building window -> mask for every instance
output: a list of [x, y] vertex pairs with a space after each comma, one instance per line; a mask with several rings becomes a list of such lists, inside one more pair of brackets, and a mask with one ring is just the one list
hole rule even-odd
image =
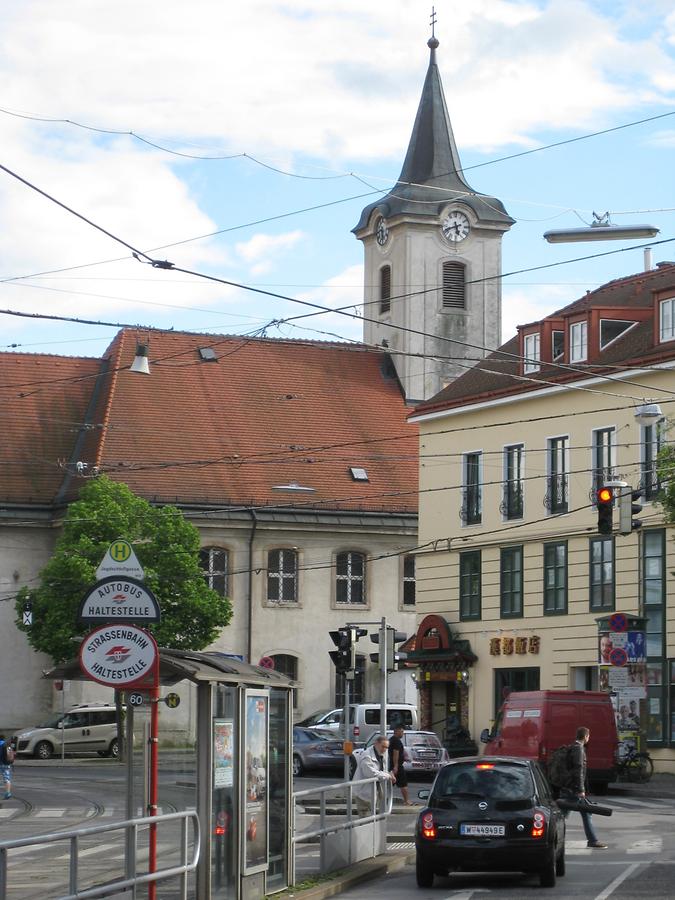
[[502, 507], [504, 518], [508, 520], [522, 518], [524, 513], [523, 494], [523, 477], [524, 449], [523, 444], [507, 446], [504, 450], [504, 495]]
[[585, 361], [587, 358], [587, 322], [584, 321], [575, 323], [570, 326], [570, 362], [576, 362]]
[[203, 576], [208, 586], [218, 593], [221, 596], [228, 596], [229, 588], [229, 554], [227, 550], [216, 547], [205, 547], [200, 550], [199, 555], [200, 566], [203, 572]]
[[599, 335], [600, 339], [600, 349], [603, 350], [637, 323], [631, 321], [608, 319], [601, 319]]
[[552, 356], [553, 360], [559, 360], [564, 354], [564, 332], [555, 330], [552, 333]]
[[[665, 533], [663, 529], [656, 529], [643, 532], [643, 584], [644, 614], [647, 620], [646, 628], [647, 680], [648, 701], [647, 736], [648, 741], [664, 741], [665, 732], [665, 722], [664, 670], [668, 671], [665, 656], [665, 600], [666, 596], [665, 577]], [[675, 708], [671, 699], [671, 721], [670, 726], [671, 740], [675, 740]]]
[[608, 481], [615, 479], [615, 429], [612, 427], [593, 431], [593, 487], [595, 492]]
[[443, 308], [457, 308], [461, 309], [465, 308], [465, 267], [462, 263], [447, 261], [443, 263], [442, 278], [442, 304]]
[[357, 552], [349, 551], [338, 554], [336, 558], [336, 602], [340, 604], [362, 604], [366, 603], [365, 592], [365, 556]]
[[502, 548], [500, 564], [500, 617], [521, 617], [523, 613], [523, 550], [522, 546]]
[[[270, 656], [274, 662], [274, 670], [288, 677], [297, 683], [298, 679], [298, 661], [297, 657], [289, 654], [278, 654]], [[298, 704], [298, 693], [297, 688], [292, 688], [293, 700], [293, 708], [297, 710]]]
[[391, 304], [391, 265], [386, 265], [380, 268], [380, 314], [390, 312]]
[[535, 667], [528, 668], [506, 668], [494, 670], [495, 681], [494, 712], [496, 719], [493, 733], [497, 735], [503, 723], [496, 717], [501, 705], [511, 692], [536, 691], [540, 689], [540, 669]]
[[403, 606], [414, 606], [416, 598], [416, 586], [415, 557], [412, 555], [406, 555], [403, 561]]
[[463, 454], [463, 492], [462, 519], [465, 525], [480, 524], [482, 517], [481, 486], [481, 460], [482, 454], [478, 452]]
[[614, 547], [612, 537], [590, 540], [590, 607], [591, 611], [598, 610], [614, 610]]
[[547, 463], [548, 467], [547, 480], [547, 508], [551, 514], [568, 513], [568, 456], [569, 440], [567, 436], [551, 438], [548, 441]]
[[291, 603], [297, 602], [297, 552], [290, 549], [279, 549], [268, 552], [267, 581], [267, 598], [268, 602]]
[[460, 552], [459, 557], [459, 611], [461, 620], [481, 619], [481, 550], [476, 550]]
[[642, 471], [641, 486], [646, 500], [652, 500], [658, 495], [661, 486], [658, 478], [657, 457], [665, 442], [665, 419], [654, 424], [642, 426]]
[[544, 613], [549, 614], [559, 614], [567, 612], [567, 542], [563, 541], [544, 544], [544, 585], [543, 589], [544, 599]]
[[[366, 656], [356, 653], [354, 678], [350, 684], [350, 703], [361, 703], [365, 702], [365, 680]], [[335, 695], [334, 702], [336, 707], [344, 707], [345, 701], [345, 692], [346, 678], [345, 673], [336, 673], [335, 680]], [[342, 732], [336, 732], [339, 738]]]
[[524, 335], [524, 373], [535, 372], [539, 371], [540, 367], [540, 334], [538, 333]]
[[659, 302], [660, 342], [669, 341], [675, 339], [675, 298], [670, 298]]

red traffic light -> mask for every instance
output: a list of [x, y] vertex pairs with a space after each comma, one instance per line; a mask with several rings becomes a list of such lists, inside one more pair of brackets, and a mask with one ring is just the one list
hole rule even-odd
[[603, 486], [597, 490], [597, 498], [599, 502], [604, 503], [609, 503], [613, 502], [614, 498], [614, 492], [611, 487]]

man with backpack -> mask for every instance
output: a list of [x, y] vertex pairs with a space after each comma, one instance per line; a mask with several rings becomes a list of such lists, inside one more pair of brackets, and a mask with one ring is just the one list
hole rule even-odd
[[[564, 748], [566, 760], [567, 772], [566, 777], [559, 772], [553, 783], [559, 782], [561, 799], [584, 803], [586, 799], [586, 773], [587, 765], [585, 748], [590, 738], [590, 730], [584, 726], [577, 728], [576, 741], [568, 748]], [[606, 849], [607, 845], [599, 841], [593, 827], [591, 814], [588, 810], [579, 809], [588, 847], [599, 849]], [[570, 810], [563, 810], [566, 818]]]
[[15, 758], [14, 750], [10, 742], [6, 739], [4, 735], [0, 735], [0, 770], [5, 788], [4, 799], [12, 799], [12, 768]]

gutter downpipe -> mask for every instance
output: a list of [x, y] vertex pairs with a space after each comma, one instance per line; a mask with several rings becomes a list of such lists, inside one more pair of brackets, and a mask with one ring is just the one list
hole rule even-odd
[[253, 545], [257, 527], [258, 520], [255, 512], [252, 508], [248, 510], [252, 520], [252, 524], [248, 542], [248, 588], [247, 592], [248, 616], [247, 636], [248, 640], [248, 649], [247, 660], [249, 664], [252, 664], [252, 637], [253, 615]]

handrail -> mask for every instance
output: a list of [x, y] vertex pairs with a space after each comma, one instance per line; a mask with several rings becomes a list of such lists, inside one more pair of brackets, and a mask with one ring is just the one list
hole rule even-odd
[[[0, 842], [0, 900], [6, 900], [7, 888], [7, 863], [8, 851], [22, 847], [41, 844], [49, 844], [68, 840], [70, 844], [69, 869], [70, 873], [69, 894], [64, 895], [58, 900], [83, 900], [87, 898], [104, 897], [126, 888], [167, 879], [179, 875], [186, 875], [196, 869], [201, 849], [201, 835], [198, 814], [191, 811], [184, 811], [153, 816], [149, 816], [67, 831], [58, 832]], [[133, 832], [135, 849], [138, 827], [156, 825], [173, 820], [183, 820], [183, 825], [181, 837], [182, 864], [143, 875], [137, 875], [83, 890], [78, 890], [77, 881], [77, 854], [80, 838], [122, 829]], [[193, 852], [191, 861], [187, 861], [187, 821], [192, 819], [193, 829]]]
[[[294, 803], [299, 797], [321, 794], [321, 822], [325, 816], [325, 792], [347, 789], [347, 806], [346, 810], [347, 820], [309, 832], [303, 832], [299, 835], [293, 834], [292, 840], [294, 844], [302, 843], [311, 839], [384, 819], [391, 813], [393, 806], [393, 790], [391, 782], [384, 782], [376, 777], [345, 782], [340, 782], [325, 786], [307, 789], [293, 793]], [[382, 810], [366, 817], [352, 818], [352, 787], [371, 783], [373, 787], [372, 797], [374, 810], [376, 808], [377, 786], [383, 784], [385, 788], [385, 804]]]

